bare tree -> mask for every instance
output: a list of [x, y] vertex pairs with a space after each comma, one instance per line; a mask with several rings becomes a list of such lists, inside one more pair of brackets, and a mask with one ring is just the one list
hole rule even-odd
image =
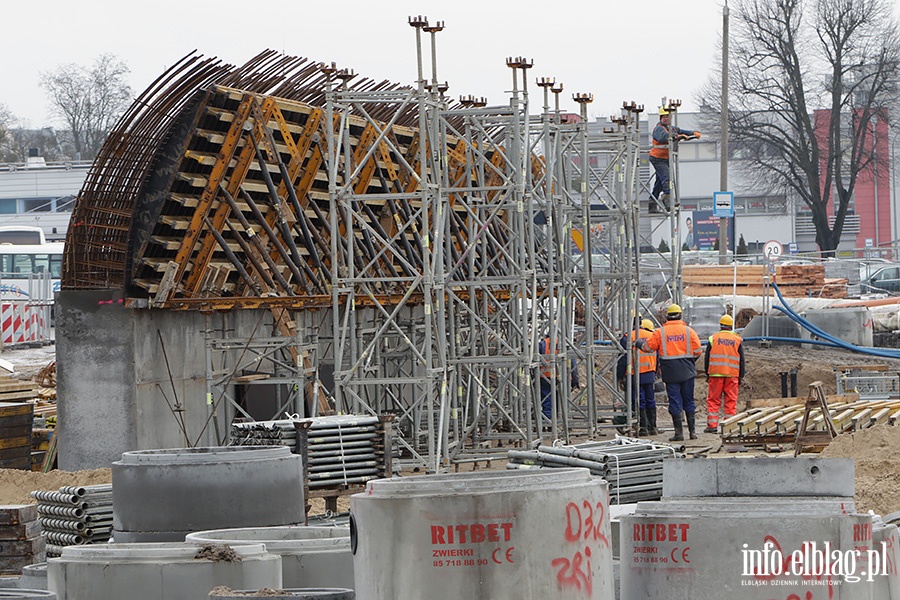
[[[759, 185], [791, 191], [810, 209], [820, 251], [826, 256], [834, 256], [859, 176], [876, 162], [889, 159], [874, 152], [874, 133], [877, 122], [888, 118], [887, 107], [896, 105], [900, 70], [900, 35], [887, 0], [738, 0], [732, 23], [730, 79], [729, 135], [743, 163]], [[712, 84], [707, 102], [715, 103], [718, 96]], [[829, 213], [834, 215], [833, 227], [829, 223]]]
[[126, 80], [129, 70], [125, 63], [110, 54], [104, 54], [97, 58], [90, 68], [72, 64], [61, 65], [54, 72], [42, 73], [41, 84], [48, 91], [54, 111], [70, 129], [76, 154], [84, 159], [92, 158], [96, 154], [111, 128], [131, 103], [133, 93]]
[[10, 111], [6, 105], [0, 103], [0, 161], [7, 162], [14, 160], [11, 157], [14, 146], [11, 128], [17, 119]]

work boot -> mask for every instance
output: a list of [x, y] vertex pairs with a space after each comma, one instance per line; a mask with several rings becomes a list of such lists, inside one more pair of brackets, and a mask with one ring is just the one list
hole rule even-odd
[[659, 209], [656, 198], [651, 195], [648, 204], [648, 212], [651, 214], [655, 214], [659, 212]]
[[648, 411], [644, 409], [640, 409], [639, 416], [639, 421], [640, 425], [638, 435], [638, 437], [645, 437], [649, 435], [648, 422]]
[[685, 413], [687, 421], [689, 433], [689, 439], [693, 440], [699, 439], [695, 431], [695, 413]]
[[648, 427], [649, 435], [657, 435], [660, 433], [657, 427], [657, 410], [654, 406], [654, 408], [646, 410], [648, 418]]
[[673, 423], [675, 431], [674, 436], [670, 437], [669, 440], [670, 442], [679, 441], [684, 441], [684, 436], [682, 418], [681, 414], [676, 415], [672, 415]]
[[706, 428], [702, 431], [705, 433], [713, 433], [713, 434], [718, 432], [718, 429], [708, 424]]
[[659, 200], [661, 204], [665, 207], [665, 211], [670, 211], [670, 194], [667, 192], [660, 195]]

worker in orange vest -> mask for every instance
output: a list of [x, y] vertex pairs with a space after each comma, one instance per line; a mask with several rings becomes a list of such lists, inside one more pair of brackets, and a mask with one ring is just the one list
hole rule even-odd
[[670, 415], [672, 416], [675, 434], [669, 441], [684, 441], [682, 413], [687, 421], [690, 439], [696, 439], [694, 389], [696, 370], [695, 362], [703, 352], [698, 334], [682, 320], [682, 309], [678, 304], [671, 304], [667, 310], [667, 321], [653, 332], [649, 338], [637, 340], [636, 345], [642, 350], [656, 351], [658, 354], [661, 377], [666, 386]]
[[[553, 403], [553, 388], [556, 387], [557, 403], [561, 388], [561, 384], [558, 376], [554, 380], [553, 375], [553, 371], [550, 365], [546, 364], [540, 369], [540, 388], [542, 413], [548, 420], [552, 419]], [[543, 355], [550, 355], [559, 353], [558, 343], [554, 349], [549, 336], [545, 337], [538, 342], [538, 352]], [[571, 361], [571, 385], [573, 389], [580, 387], [578, 372], [574, 361]]]
[[677, 140], [699, 139], [701, 135], [699, 131], [690, 131], [669, 125], [669, 111], [663, 106], [659, 111], [659, 121], [653, 130], [651, 136], [651, 148], [649, 152], [649, 159], [655, 171], [656, 179], [649, 202], [649, 212], [654, 213], [658, 212], [658, 202], [662, 204], [666, 210], [670, 210], [670, 176], [669, 153], [669, 135], [675, 135]]
[[704, 433], [716, 433], [718, 429], [722, 397], [724, 393], [724, 406], [725, 418], [735, 415], [740, 382], [745, 374], [745, 360], [741, 337], [733, 331], [734, 319], [727, 313], [720, 318], [720, 331], [710, 336], [705, 355], [704, 362], [708, 380], [707, 415], [707, 424]]
[[[640, 420], [639, 436], [655, 435], [659, 433], [656, 422], [657, 412], [654, 388], [658, 365], [656, 352], [650, 351], [639, 351], [638, 357], [639, 371], [639, 390], [640, 398], [639, 402]], [[650, 338], [654, 330], [654, 324], [648, 319], [643, 319], [640, 324], [640, 329], [636, 332], [632, 332], [632, 340], [636, 344], [635, 335], [644, 340]]]
[[[638, 385], [632, 389], [632, 410], [633, 414], [639, 415], [639, 427], [638, 436], [656, 435], [659, 433], [656, 423], [656, 408], [654, 388], [657, 368], [657, 352], [637, 350], [637, 339], [648, 339], [654, 330], [654, 326], [651, 320], [636, 318], [635, 323], [636, 330], [631, 332], [631, 340], [635, 349], [632, 365], [637, 364], [639, 371]], [[623, 354], [620, 358], [617, 367], [617, 378], [621, 387], [625, 389], [624, 379], [634, 372], [628, 373], [627, 355]], [[627, 334], [620, 341], [622, 346], [626, 346]]]

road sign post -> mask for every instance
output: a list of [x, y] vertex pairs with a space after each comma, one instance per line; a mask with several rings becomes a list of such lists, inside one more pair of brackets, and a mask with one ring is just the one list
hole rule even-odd
[[765, 243], [763, 248], [763, 252], [768, 261], [774, 263], [783, 255], [784, 251], [782, 244], [774, 240], [770, 240]]

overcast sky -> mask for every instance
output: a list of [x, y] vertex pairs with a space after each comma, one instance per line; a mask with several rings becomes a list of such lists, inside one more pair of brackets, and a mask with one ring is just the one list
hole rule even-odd
[[[698, 92], [717, 63], [723, 0], [637, 0], [633, 3], [602, 0], [567, 2], [518, 2], [490, 0], [392, 0], [388, 1], [232, 0], [158, 0], [138, 3], [119, 0], [50, 0], [39, 2], [4, 2], [0, 70], [0, 102], [32, 128], [54, 123], [39, 80], [40, 75], [68, 62], [88, 66], [102, 53], [114, 53], [130, 67], [130, 82], [136, 94], [144, 89], [164, 70], [192, 50], [239, 65], [267, 47], [317, 61], [333, 61], [371, 79], [413, 84], [416, 77], [414, 30], [407, 23], [409, 15], [425, 15], [431, 23], [442, 20], [447, 28], [438, 35], [438, 77], [450, 84], [449, 96], [471, 95], [487, 97], [490, 104], [506, 103], [512, 77], [504, 62], [507, 56], [522, 56], [534, 61], [528, 84], [533, 91], [536, 77], [553, 77], [564, 85], [564, 110], [578, 110], [571, 98], [574, 92], [594, 94], [589, 115], [602, 116], [617, 113], [623, 101], [635, 101], [654, 111], [662, 96], [684, 100], [683, 110], [697, 109]], [[540, 109], [541, 95], [536, 93], [534, 110]]]

